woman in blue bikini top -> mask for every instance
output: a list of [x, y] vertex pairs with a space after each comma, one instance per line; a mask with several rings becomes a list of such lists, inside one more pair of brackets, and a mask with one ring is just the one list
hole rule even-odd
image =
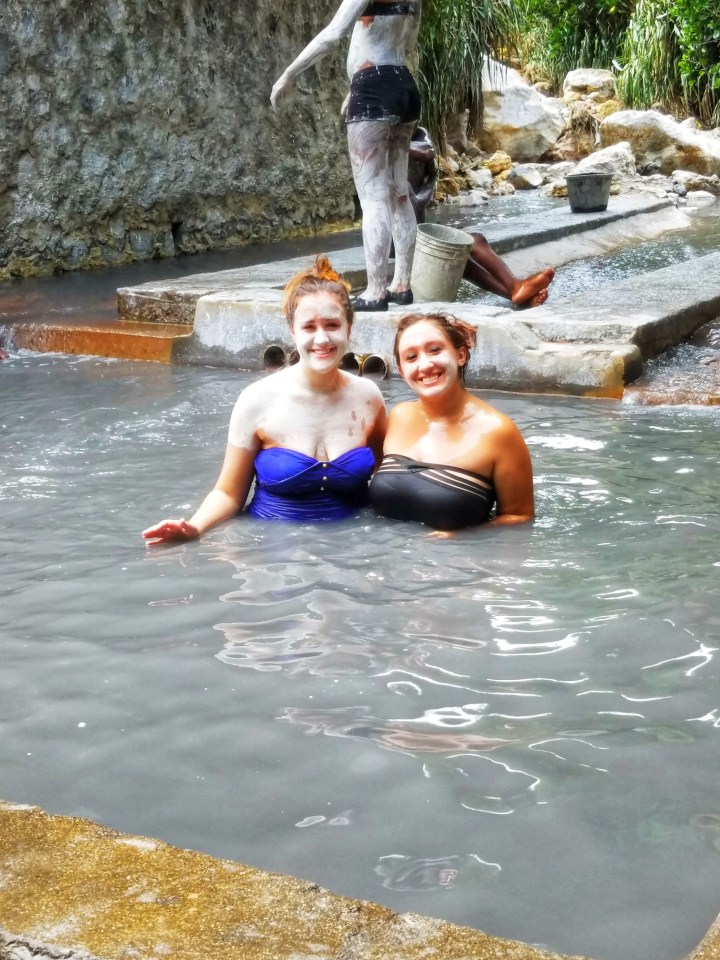
[[397, 404], [390, 413], [382, 462], [370, 485], [370, 503], [377, 513], [394, 519], [419, 522], [444, 532], [484, 524], [508, 525], [526, 522], [534, 517], [533, 477], [529, 451], [516, 425], [504, 414], [465, 389], [464, 374], [475, 339], [475, 328], [447, 314], [412, 314], [400, 320], [394, 346], [395, 363], [419, 400]]
[[386, 422], [385, 406], [379, 390], [372, 381], [350, 375], [339, 368], [347, 349], [353, 315], [346, 284], [332, 269], [327, 259], [319, 256], [314, 266], [294, 277], [286, 287], [283, 306], [299, 356], [298, 362], [252, 384], [241, 393], [232, 412], [224, 463], [216, 485], [190, 519], [166, 519], [142, 532], [149, 544], [192, 539], [241, 511], [255, 478], [255, 492], [247, 511], [255, 517], [305, 522], [338, 519], [352, 515], [366, 502], [369, 479], [380, 457]]

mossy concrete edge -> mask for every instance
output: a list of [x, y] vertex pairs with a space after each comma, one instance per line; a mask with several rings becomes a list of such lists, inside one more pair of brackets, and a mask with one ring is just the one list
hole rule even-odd
[[128, 835], [83, 819], [49, 814], [38, 808], [0, 801], [0, 959], [23, 960], [34, 957], [64, 960], [156, 960], [161, 957], [177, 960], [240, 960], [411, 960], [430, 957], [451, 960], [573, 960], [514, 941], [502, 940], [472, 929], [415, 914], [399, 915], [382, 906], [332, 894], [314, 883], [171, 846], [158, 840]]

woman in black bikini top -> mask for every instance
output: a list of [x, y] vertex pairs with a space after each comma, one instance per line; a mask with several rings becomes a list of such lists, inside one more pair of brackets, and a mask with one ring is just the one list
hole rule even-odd
[[370, 484], [370, 502], [377, 513], [394, 519], [424, 523], [439, 531], [450, 531], [482, 524], [511, 525], [534, 519], [532, 466], [527, 446], [513, 420], [469, 392], [464, 385], [464, 374], [475, 339], [475, 329], [447, 314], [411, 314], [400, 321], [394, 347], [395, 360], [402, 375], [419, 400], [397, 404], [390, 413], [381, 466]]

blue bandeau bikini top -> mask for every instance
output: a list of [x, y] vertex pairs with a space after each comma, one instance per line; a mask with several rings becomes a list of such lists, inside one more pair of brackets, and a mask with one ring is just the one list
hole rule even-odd
[[256, 485], [254, 497], [248, 509], [251, 515], [267, 519], [287, 519], [301, 522], [341, 518], [350, 515], [366, 502], [369, 479], [376, 464], [371, 448], [366, 446], [352, 449], [333, 459], [321, 460], [297, 451], [282, 447], [271, 447], [259, 451], [255, 459]]

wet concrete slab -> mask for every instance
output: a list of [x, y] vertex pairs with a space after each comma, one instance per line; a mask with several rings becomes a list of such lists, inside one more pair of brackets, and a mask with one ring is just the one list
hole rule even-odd
[[568, 206], [543, 213], [537, 213], [484, 225], [482, 231], [495, 251], [503, 256], [515, 251], [544, 244], [600, 229], [616, 222], [673, 208], [673, 202], [667, 198], [637, 197], [626, 195], [611, 198], [606, 211], [590, 213], [572, 212]]
[[[641, 370], [641, 353], [633, 343], [546, 343], [510, 310], [474, 304], [452, 304], [452, 313], [477, 327], [478, 339], [467, 370], [466, 381], [470, 386], [532, 392], [556, 392], [574, 395], [618, 398], [622, 395], [624, 384], [638, 376]], [[294, 349], [289, 329], [281, 311], [281, 291], [265, 291], [245, 300], [233, 293], [215, 293], [198, 300], [193, 335], [178, 343], [173, 354], [173, 362], [234, 367], [249, 370], [264, 370], [266, 353], [279, 348], [287, 358]], [[360, 363], [368, 356], [379, 357], [387, 369], [392, 372], [392, 348], [398, 319], [407, 313], [407, 308], [393, 307], [385, 313], [358, 313], [354, 322], [350, 345]], [[449, 309], [447, 303], [423, 303], [412, 306], [414, 311], [428, 313]]]
[[[716, 268], [714, 262], [690, 269], [686, 265], [653, 274], [653, 297], [649, 298], [647, 278], [635, 277], [603, 288], [527, 311], [467, 303], [417, 304], [412, 308], [424, 312], [447, 309], [477, 327], [479, 340], [468, 371], [468, 384], [475, 387], [617, 398], [640, 375], [644, 359], [675, 343], [719, 311], [720, 286], [697, 282], [698, 275]], [[307, 256], [248, 268], [198, 275], [166, 284], [149, 284], [118, 290], [118, 310], [124, 318], [165, 323], [179, 315], [194, 325], [193, 335], [174, 345], [172, 362], [263, 369], [269, 350], [276, 357], [289, 357], [293, 346], [281, 312], [281, 291], [289, 276], [308, 265]], [[482, 226], [484, 233], [498, 252], [541, 251], [545, 256], [554, 243], [564, 243], [563, 257], [572, 256], [572, 237], [583, 233], [611, 246], [632, 235], [635, 223], [640, 233], [676, 229], [682, 218], [668, 199], [614, 197], [606, 212], [576, 215], [567, 208]], [[360, 366], [366, 356], [377, 355], [385, 368], [392, 370], [391, 353], [396, 321], [408, 308], [392, 307], [386, 314], [358, 313], [350, 345]], [[356, 286], [363, 284], [364, 251], [359, 247], [333, 253], [333, 264]], [[581, 255], [582, 247], [576, 243], [575, 255]]]
[[636, 344], [645, 359], [655, 356], [692, 333], [704, 324], [720, 316], [720, 251], [644, 274], [600, 285], [592, 289], [534, 309], [523, 317], [526, 326], [545, 341], [555, 342], [594, 343], [611, 342]]
[[192, 335], [193, 325], [132, 323], [120, 321], [19, 323], [7, 327], [5, 341], [7, 347], [13, 350], [25, 349], [37, 352], [50, 352], [170, 363], [176, 343]]
[[520, 942], [492, 937], [480, 931], [415, 914], [397, 914], [377, 904], [335, 895], [311, 882], [180, 849], [149, 838], [126, 835], [83, 819], [50, 815], [37, 808], [0, 802], [0, 956], [5, 960], [27, 960], [32, 957], [56, 960], [157, 960], [158, 956], [174, 960], [415, 960], [573, 960]]
[[[200, 297], [220, 292], [240, 294], [249, 297], [256, 293], [274, 289], [280, 291], [292, 275], [307, 267], [314, 259], [308, 255], [284, 260], [210, 273], [198, 274], [163, 282], [152, 282], [133, 287], [119, 288], [117, 292], [118, 318], [122, 320], [158, 323], [193, 323], [196, 305]], [[355, 287], [364, 283], [365, 271], [363, 247], [355, 247], [332, 252], [332, 265]]]
[[[212, 273], [207, 273], [161, 282], [154, 282], [117, 289], [118, 318], [125, 320], [165, 323], [193, 323], [195, 304], [201, 296], [219, 293], [244, 293], [265, 288], [281, 289], [291, 276], [308, 265], [309, 257], [299, 257], [271, 263]], [[634, 198], [625, 196], [612, 198], [605, 212], [573, 214], [568, 207], [483, 225], [482, 231], [498, 254], [536, 246], [577, 234], [598, 230], [612, 223], [672, 208], [668, 199]], [[333, 266], [355, 287], [361, 287], [365, 282], [363, 249], [359, 246], [332, 252]]]
[[[697, 328], [720, 315], [720, 253], [713, 253], [648, 273], [609, 282], [531, 310], [519, 311], [484, 304], [460, 303], [416, 304], [412, 309], [425, 312], [447, 309], [478, 328], [478, 343], [468, 370], [468, 383], [475, 387], [594, 396], [617, 397], [642, 373], [643, 362], [686, 338]], [[198, 299], [193, 334], [173, 356], [178, 362], [232, 365], [262, 370], [264, 351], [273, 343], [289, 354], [293, 346], [280, 310], [280, 284], [274, 288], [217, 292]], [[386, 314], [357, 314], [351, 345], [359, 357], [377, 353], [390, 369], [395, 323], [408, 309], [393, 306]], [[275, 265], [281, 272], [284, 264]]]
[[[415, 304], [414, 311], [449, 310], [477, 327], [478, 341], [467, 376], [472, 387], [617, 398], [641, 375], [644, 361], [681, 340], [707, 320], [720, 315], [720, 266], [714, 253], [694, 261], [609, 284], [523, 312], [480, 303]], [[41, 326], [16, 324], [6, 335], [9, 346], [179, 363], [262, 370], [289, 358], [294, 348], [281, 312], [281, 292], [289, 277], [312, 262], [308, 255], [288, 259], [121, 288], [117, 292], [119, 321], [75, 330], [63, 323]], [[563, 208], [482, 226], [484, 234], [508, 260], [540, 258], [544, 264], [553, 250], [561, 260], [581, 256], [589, 244], [605, 248], [677, 228], [687, 220], [669, 201], [625, 196], [612, 198], [607, 212], [579, 215]], [[392, 373], [391, 355], [395, 324], [408, 308], [392, 307], [386, 314], [358, 313], [351, 342], [353, 366], [362, 368], [365, 357], [377, 357], [379, 365]], [[363, 247], [357, 246], [332, 252], [333, 265], [357, 288], [364, 284]]]

